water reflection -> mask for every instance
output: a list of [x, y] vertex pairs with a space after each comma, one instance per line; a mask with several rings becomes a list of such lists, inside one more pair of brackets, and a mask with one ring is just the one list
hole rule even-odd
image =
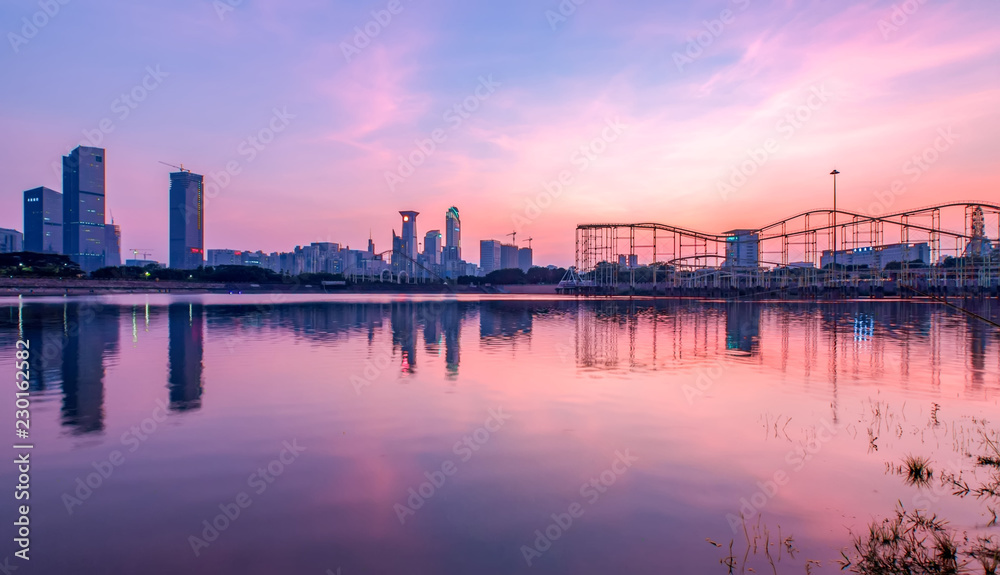
[[[100, 305], [72, 300], [0, 307], [0, 349], [11, 349], [19, 333], [44, 347], [33, 359], [38, 449], [53, 464], [38, 487], [39, 500], [56, 502], [121, 444], [122, 433], [135, 428], [151, 436], [84, 506], [69, 516], [59, 504], [38, 507], [38, 540], [60, 551], [41, 557], [41, 572], [63, 573], [98, 557], [115, 573], [231, 573], [416, 572], [460, 573], [719, 572], [719, 552], [705, 537], [726, 544], [733, 535], [726, 520], [781, 470], [791, 479], [763, 503], [763, 514], [794, 537], [805, 558], [822, 558], [829, 574], [847, 535], [845, 527], [865, 529], [870, 515], [912, 499], [911, 486], [884, 476], [885, 463], [912, 452], [927, 456], [938, 469], [980, 436], [961, 424], [986, 420], [1000, 390], [1000, 355], [995, 327], [946, 306], [908, 302], [772, 303], [672, 301], [358, 301], [289, 303], [153, 298], [150, 304]], [[199, 559], [191, 555], [186, 540], [245, 488], [248, 475], [277, 458], [283, 442], [297, 437], [308, 450], [247, 509]], [[641, 458], [529, 569], [518, 550], [580, 497], [580, 484], [605, 472], [615, 451], [630, 449]], [[453, 446], [482, 427], [489, 410], [502, 407], [512, 418], [465, 460]], [[403, 526], [393, 508], [429, 480], [445, 482]], [[833, 434], [804, 466], [791, 468], [787, 457], [816, 437], [816, 425], [832, 419]], [[152, 419], [166, 390], [171, 412], [155, 425]], [[446, 460], [459, 467], [446, 481], [434, 474]], [[973, 311], [996, 320], [996, 306], [984, 303]], [[165, 545], [145, 544], [150, 529]], [[979, 516], [965, 515], [962, 525], [974, 525]]]
[[[8, 307], [4, 327], [19, 327], [27, 339], [43, 344], [34, 357], [31, 389], [39, 392], [62, 386], [62, 423], [77, 433], [99, 432], [104, 426], [104, 381], [107, 365], [119, 356], [122, 314], [130, 314], [133, 343], [166, 320], [168, 339], [168, 383], [170, 406], [175, 411], [197, 410], [201, 405], [204, 383], [206, 330], [231, 348], [288, 331], [316, 345], [333, 345], [361, 333], [371, 349], [386, 326], [391, 337], [393, 358], [400, 374], [415, 374], [422, 357], [443, 358], [441, 375], [454, 380], [461, 373], [463, 325], [472, 324], [485, 349], [528, 343], [539, 325], [572, 325], [571, 335], [559, 344], [560, 359], [573, 358], [580, 369], [603, 371], [668, 370], [679, 361], [694, 361], [722, 352], [788, 371], [795, 364], [805, 377], [827, 380], [833, 402], [841, 379], [854, 379], [864, 369], [873, 377], [897, 376], [908, 383], [913, 366], [920, 363], [921, 385], [940, 386], [942, 363], [954, 358], [942, 357], [940, 332], [948, 325], [964, 325], [961, 354], [967, 357], [968, 384], [974, 389], [996, 382], [988, 377], [997, 370], [988, 363], [997, 340], [995, 327], [971, 314], [966, 314], [941, 306], [900, 302], [813, 304], [801, 302], [764, 305], [742, 302], [632, 301], [611, 300], [598, 302], [534, 301], [342, 303], [250, 306], [208, 306], [198, 302], [122, 307], [86, 302]], [[987, 302], [973, 307], [973, 312], [988, 319], [998, 314]], [[12, 341], [17, 329], [3, 331], [3, 339]], [[911, 355], [917, 345], [922, 348], [918, 358]]]
[[72, 302], [65, 305], [64, 312], [66, 330], [63, 335], [62, 372], [63, 395], [62, 414], [63, 425], [70, 427], [74, 433], [89, 433], [104, 430], [104, 383], [106, 362], [114, 360], [119, 352], [119, 332], [121, 309], [117, 307], [97, 307], [82, 303]]
[[185, 411], [201, 408], [201, 397], [203, 388], [204, 320], [204, 305], [191, 303], [175, 303], [168, 306], [169, 335], [168, 352], [168, 381], [170, 410]]

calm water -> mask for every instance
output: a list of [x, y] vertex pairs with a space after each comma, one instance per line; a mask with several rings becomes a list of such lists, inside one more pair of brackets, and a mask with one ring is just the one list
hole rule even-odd
[[[724, 573], [731, 540], [738, 565], [772, 573], [764, 541], [779, 573], [803, 573], [810, 559], [813, 573], [833, 573], [854, 532], [892, 513], [897, 504], [936, 511], [961, 532], [992, 534], [988, 498], [956, 497], [935, 483], [951, 469], [971, 483], [988, 475], [970, 456], [984, 453], [983, 433], [996, 438], [1000, 376], [997, 328], [936, 303], [867, 303], [579, 302], [570, 300], [302, 299], [273, 304], [268, 296], [129, 296], [99, 299], [0, 300], [0, 373], [12, 375], [18, 330], [31, 344], [31, 564], [13, 559], [14, 465], [1, 466], [5, 552], [19, 573], [203, 574], [536, 573]], [[930, 486], [909, 485], [894, 469], [908, 454], [928, 457], [936, 473]], [[6, 434], [13, 439], [13, 385], [4, 391]], [[998, 320], [996, 303], [974, 305], [976, 313]]]

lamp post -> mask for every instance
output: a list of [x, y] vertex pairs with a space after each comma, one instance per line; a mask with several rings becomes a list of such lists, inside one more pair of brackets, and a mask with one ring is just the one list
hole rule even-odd
[[835, 275], [839, 275], [837, 268], [837, 213], [836, 190], [836, 177], [840, 172], [835, 169], [829, 174], [833, 176], [833, 217], [834, 221], [833, 228], [833, 244], [832, 248], [833, 252], [833, 267]]

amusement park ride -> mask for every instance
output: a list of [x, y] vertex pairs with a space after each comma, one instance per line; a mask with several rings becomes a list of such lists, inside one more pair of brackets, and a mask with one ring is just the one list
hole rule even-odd
[[[593, 223], [576, 226], [576, 264], [560, 285], [561, 291], [572, 293], [604, 293], [645, 285], [653, 289], [774, 288], [829, 288], [872, 289], [886, 286], [949, 292], [998, 287], [1000, 256], [988, 234], [1000, 239], [1000, 205], [984, 202], [951, 202], [883, 215], [869, 215], [843, 210], [819, 209], [801, 213], [755, 229], [733, 230], [722, 234], [708, 233], [661, 223]], [[640, 265], [621, 265], [622, 261], [638, 261]]]

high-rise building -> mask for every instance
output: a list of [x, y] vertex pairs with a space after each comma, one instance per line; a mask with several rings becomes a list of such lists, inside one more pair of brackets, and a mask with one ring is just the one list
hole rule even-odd
[[4, 228], [0, 228], [0, 253], [8, 253], [19, 252], [23, 250], [23, 234], [16, 230]]
[[425, 234], [423, 254], [429, 263], [433, 265], [437, 265], [441, 264], [442, 233], [438, 230], [431, 230]]
[[501, 243], [496, 240], [480, 240], [480, 267], [484, 275], [496, 270], [502, 269], [501, 262]]
[[196, 269], [204, 264], [205, 251], [204, 246], [204, 177], [186, 170], [170, 173], [169, 210], [169, 267], [180, 269]]
[[105, 262], [105, 183], [105, 150], [101, 148], [79, 146], [63, 158], [63, 252], [79, 265], [83, 271], [90, 272], [104, 266]]
[[518, 251], [518, 266], [522, 271], [526, 272], [533, 266], [533, 253], [531, 248], [520, 248]]
[[443, 257], [444, 262], [456, 262], [461, 260], [461, 223], [458, 209], [453, 206], [448, 209], [446, 213], [445, 242]]
[[57, 191], [44, 187], [38, 187], [24, 192], [24, 207], [23, 211], [24, 225], [24, 251], [59, 254], [63, 252], [63, 195]]
[[722, 267], [758, 268], [759, 252], [759, 235], [757, 230], [743, 229], [735, 229], [726, 232], [726, 258]]
[[113, 223], [105, 225], [105, 266], [112, 267], [116, 267], [121, 266], [121, 226]]
[[518, 249], [516, 245], [512, 244], [501, 244], [501, 251], [499, 269], [509, 269], [518, 268]]
[[415, 272], [414, 263], [417, 259], [418, 250], [417, 243], [416, 219], [419, 213], [414, 211], [399, 211], [402, 218], [402, 229], [399, 247], [400, 251], [408, 258], [402, 268], [411, 274]]

